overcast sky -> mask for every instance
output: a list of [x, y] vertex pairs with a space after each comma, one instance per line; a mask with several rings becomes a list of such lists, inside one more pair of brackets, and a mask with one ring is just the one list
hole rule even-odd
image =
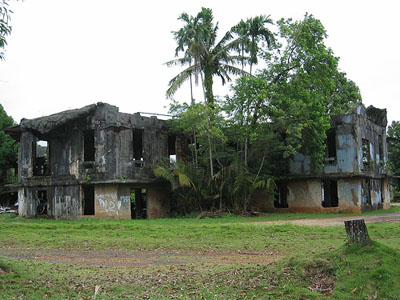
[[[398, 10], [395, 0], [368, 1], [341, 0], [331, 1], [272, 0], [221, 1], [171, 0], [167, 1], [99, 0], [27, 0], [10, 4], [14, 11], [11, 21], [13, 28], [6, 50], [6, 60], [0, 63], [0, 102], [17, 123], [22, 118], [33, 118], [47, 115], [68, 109], [77, 108], [96, 102], [105, 102], [118, 106], [121, 112], [131, 113], [140, 112], [167, 113], [169, 102], [165, 97], [168, 81], [181, 69], [166, 67], [163, 63], [174, 58], [175, 42], [170, 31], [179, 29], [182, 24], [177, 19], [180, 13], [185, 12], [194, 15], [204, 6], [213, 9], [215, 20], [219, 22], [221, 35], [241, 20], [261, 14], [270, 15], [273, 20], [284, 18], [302, 19], [306, 11], [321, 20], [329, 35], [326, 44], [333, 49], [335, 55], [340, 57], [340, 68], [360, 87], [364, 104], [388, 109], [388, 120], [400, 120], [398, 113], [399, 104], [400, 54]], [[184, 85], [174, 98], [181, 101], [189, 101], [189, 87]], [[227, 90], [217, 90], [220, 97]]]

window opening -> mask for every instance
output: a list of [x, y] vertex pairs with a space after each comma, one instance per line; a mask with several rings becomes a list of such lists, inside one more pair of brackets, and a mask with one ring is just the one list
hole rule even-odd
[[335, 160], [337, 155], [336, 148], [336, 131], [333, 129], [331, 129], [327, 131], [327, 157], [329, 160], [330, 162], [331, 160], [333, 161]]
[[168, 138], [168, 154], [170, 162], [176, 162], [176, 136], [174, 135], [169, 135]]
[[84, 215], [94, 215], [95, 213], [95, 203], [94, 186], [84, 186], [83, 191], [84, 189], [84, 206], [83, 204], [84, 210]]
[[32, 144], [32, 149], [33, 171], [33, 175], [36, 176], [44, 176], [49, 174], [49, 146], [47, 141], [40, 140], [35, 143], [34, 141]]
[[379, 151], [379, 162], [383, 162], [384, 158], [383, 149], [383, 144], [382, 135], [379, 135], [378, 139]]
[[362, 193], [363, 203], [367, 205], [371, 205], [371, 182], [369, 178], [367, 178], [363, 180], [362, 185]]
[[133, 159], [135, 162], [135, 167], [142, 167], [144, 166], [143, 161], [144, 160], [143, 155], [143, 130], [141, 129], [134, 129], [133, 132]]
[[276, 182], [276, 188], [274, 196], [274, 207], [277, 208], [288, 208], [287, 198], [288, 192], [287, 183], [285, 182], [278, 182], [280, 181]]
[[38, 215], [43, 215], [47, 214], [47, 190], [38, 190], [37, 193], [37, 197], [36, 202], [37, 200], [36, 207], [36, 211]]
[[134, 188], [136, 189], [131, 189], [130, 195], [131, 203], [131, 218], [134, 219], [143, 219], [147, 218], [147, 189], [139, 188]]
[[323, 180], [322, 183], [322, 206], [325, 207], [337, 207], [338, 205], [338, 196], [337, 181], [335, 180]]
[[363, 155], [362, 159], [363, 165], [366, 169], [367, 168], [370, 166], [370, 159], [371, 161], [370, 154], [370, 144], [368, 140], [364, 139], [362, 141], [362, 151]]
[[84, 133], [84, 161], [87, 162], [94, 162], [95, 160], [95, 145], [94, 134], [94, 130], [90, 129], [91, 130], [85, 130]]

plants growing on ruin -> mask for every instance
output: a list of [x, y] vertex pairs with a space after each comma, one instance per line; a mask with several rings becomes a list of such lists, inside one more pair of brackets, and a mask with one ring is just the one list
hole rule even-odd
[[[185, 24], [179, 31], [174, 32], [174, 37], [177, 42], [176, 55], [183, 51], [184, 57], [166, 63], [170, 66], [189, 65], [181, 73], [170, 81], [167, 95], [171, 96], [192, 74], [196, 80], [201, 79], [205, 95], [205, 103], [194, 103], [192, 92], [190, 104], [173, 102], [170, 110], [174, 117], [171, 122], [178, 133], [190, 138], [188, 155], [185, 161], [202, 170], [205, 177], [207, 196], [203, 200], [203, 207], [226, 208], [246, 211], [249, 198], [261, 187], [271, 194], [274, 189], [273, 180], [287, 173], [290, 159], [298, 152], [310, 156], [313, 172], [317, 173], [322, 169], [325, 152], [325, 140], [331, 114], [345, 113], [356, 103], [361, 102], [359, 88], [338, 69], [338, 59], [325, 44], [326, 32], [320, 21], [307, 13], [302, 20], [280, 19], [272, 30], [273, 21], [268, 17], [261, 16], [239, 22], [216, 43], [218, 25], [214, 25], [212, 11], [204, 8], [194, 17], [184, 13], [179, 17]], [[231, 93], [222, 100], [215, 97], [212, 86], [214, 74], [220, 76], [224, 83], [232, 79], [230, 75], [236, 75], [236, 80], [231, 89]], [[263, 67], [256, 69], [258, 61], [263, 61]]]

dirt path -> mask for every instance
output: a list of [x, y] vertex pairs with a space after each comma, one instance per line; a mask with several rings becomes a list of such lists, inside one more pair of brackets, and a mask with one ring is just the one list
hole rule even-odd
[[254, 224], [268, 224], [275, 225], [288, 223], [297, 225], [318, 226], [331, 226], [344, 225], [344, 221], [351, 220], [360, 219], [364, 219], [366, 224], [370, 224], [384, 222], [400, 222], [400, 212], [394, 212], [396, 213], [391, 213], [371, 215], [350, 216], [344, 217], [322, 218], [304, 219], [290, 220], [268, 221], [262, 221], [251, 223]]
[[271, 252], [263, 253], [238, 252], [232, 253], [218, 253], [214, 252], [194, 253], [156, 252], [119, 251], [115, 250], [81, 251], [66, 251], [54, 249], [10, 248], [0, 248], [0, 257], [15, 259], [37, 260], [52, 263], [75, 264], [102, 266], [138, 267], [143, 266], [170, 265], [183, 265], [193, 263], [199, 263], [220, 265], [231, 264], [268, 264], [282, 256]]

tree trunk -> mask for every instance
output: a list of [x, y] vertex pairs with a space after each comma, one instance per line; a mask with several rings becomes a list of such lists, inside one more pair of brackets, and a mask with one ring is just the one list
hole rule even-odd
[[214, 176], [213, 165], [213, 163], [212, 148], [210, 135], [208, 134], [209, 150], [209, 156], [210, 166], [210, 170], [211, 180]]
[[349, 242], [351, 244], [359, 243], [363, 246], [370, 245], [371, 243], [366, 226], [364, 220], [365, 219], [360, 219], [356, 220], [344, 221], [346, 231]]
[[207, 104], [211, 105], [212, 108], [214, 108], [214, 104], [213, 85], [213, 81], [212, 74], [209, 70], [205, 70], [204, 73], [204, 79], [205, 95]]

